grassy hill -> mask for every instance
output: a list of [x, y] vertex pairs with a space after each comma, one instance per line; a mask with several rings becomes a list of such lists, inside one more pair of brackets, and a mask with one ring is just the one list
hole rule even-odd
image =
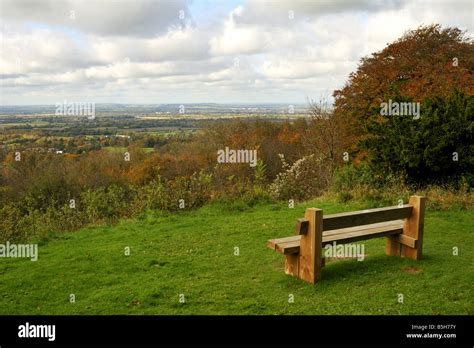
[[[283, 271], [284, 257], [266, 248], [266, 240], [293, 234], [295, 219], [302, 216], [306, 207], [315, 206], [329, 213], [368, 208], [360, 203], [345, 205], [319, 200], [297, 205], [293, 210], [284, 205], [266, 205], [249, 208], [237, 204], [229, 208], [215, 203], [196, 211], [174, 214], [150, 213], [142, 218], [122, 221], [118, 225], [86, 228], [74, 233], [61, 234], [53, 240], [40, 244], [38, 261], [33, 262], [28, 259], [0, 259], [0, 314], [470, 314], [474, 314], [474, 235], [473, 231], [474, 211], [427, 211], [425, 223], [424, 258], [419, 262], [384, 256], [385, 239], [381, 238], [365, 242], [366, 259], [362, 262], [351, 260], [329, 260], [323, 271], [322, 281], [314, 286], [285, 275]], [[453, 256], [453, 247], [459, 247], [459, 256]], [[398, 303], [398, 294], [404, 294], [404, 303]], [[294, 294], [294, 303], [287, 302], [290, 294]], [[70, 303], [70, 294], [75, 294], [75, 303]], [[184, 294], [185, 303], [180, 303], [180, 294]], [[235, 247], [239, 247], [239, 256], [234, 255]], [[126, 256], [124, 250], [130, 247], [130, 255]]]

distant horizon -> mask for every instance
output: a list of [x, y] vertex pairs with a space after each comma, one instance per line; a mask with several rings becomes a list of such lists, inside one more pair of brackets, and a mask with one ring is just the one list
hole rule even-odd
[[[286, 106], [290, 105], [301, 106], [305, 105], [309, 106], [309, 103], [295, 102], [239, 102], [207, 102], [169, 103], [148, 103], [108, 102], [95, 102], [95, 106], [102, 105], [128, 105], [133, 106], [137, 105], [146, 106], [183, 105], [224, 105], [259, 106], [270, 105], [281, 106]], [[3, 107], [27, 107], [54, 106], [58, 103], [63, 102], [62, 100], [55, 103], [39, 104], [0, 104], [0, 108]], [[67, 101], [72, 102], [83, 102], [83, 100], [67, 99]]]

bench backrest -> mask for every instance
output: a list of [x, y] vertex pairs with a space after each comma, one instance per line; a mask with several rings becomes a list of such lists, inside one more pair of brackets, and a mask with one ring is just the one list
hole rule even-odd
[[407, 204], [400, 206], [394, 206], [372, 209], [334, 214], [323, 216], [323, 231], [326, 231], [344, 228], [370, 224], [389, 221], [405, 219], [410, 217], [414, 206]]

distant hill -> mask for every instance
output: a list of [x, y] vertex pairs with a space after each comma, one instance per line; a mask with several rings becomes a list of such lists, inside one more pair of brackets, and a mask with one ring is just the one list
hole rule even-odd
[[[245, 113], [262, 114], [289, 113], [290, 109], [299, 114], [308, 112], [310, 107], [306, 104], [285, 104], [281, 103], [269, 104], [226, 104], [208, 103], [176, 104], [129, 104], [107, 103], [96, 103], [95, 108], [96, 112], [123, 112], [137, 114], [164, 113], [178, 113], [184, 107], [185, 112], [197, 114], [201, 113], [212, 114], [233, 113], [240, 114]], [[0, 114], [54, 114], [56, 109], [55, 104], [49, 105], [10, 105], [0, 106]]]

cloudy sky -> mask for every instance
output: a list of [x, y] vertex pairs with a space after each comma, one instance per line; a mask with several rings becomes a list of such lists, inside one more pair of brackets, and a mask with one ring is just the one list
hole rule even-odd
[[440, 23], [445, 26], [455, 26], [474, 34], [474, 0], [441, 1], [437, 0], [378, 0], [294, 1], [289, 0], [259, 1], [233, 0], [228, 1], [144, 0], [127, 1], [59, 0], [0, 0], [1, 31], [0, 66], [1, 87], [0, 101], [1, 105], [26, 104], [52, 104], [63, 100], [130, 103], [194, 103], [198, 102], [241, 103], [275, 102], [290, 103], [303, 103], [309, 98], [317, 99], [331, 95], [332, 91], [343, 86], [349, 73], [355, 69], [361, 57], [382, 49], [405, 32], [422, 24]]

